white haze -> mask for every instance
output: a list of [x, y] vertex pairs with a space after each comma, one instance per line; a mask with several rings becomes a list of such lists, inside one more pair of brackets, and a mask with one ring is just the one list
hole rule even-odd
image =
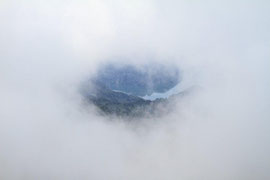
[[[236, 179], [270, 179], [270, 72], [270, 1], [266, 0], [187, 1], [121, 0], [89, 0], [67, 1], [57, 0], [31, 1], [1, 0], [0, 5], [0, 152], [0, 180], [23, 179], [45, 179], [136, 180], [150, 180], [223, 179], [227, 180]], [[166, 64], [174, 63], [178, 65], [186, 82], [195, 83], [201, 89], [179, 101], [173, 112], [162, 118], [141, 120], [137, 123], [126, 122], [122, 119], [109, 120], [98, 115], [94, 107], [86, 106], [77, 91], [78, 84], [94, 74], [99, 64], [119, 57], [126, 63], [139, 65], [150, 59]]]

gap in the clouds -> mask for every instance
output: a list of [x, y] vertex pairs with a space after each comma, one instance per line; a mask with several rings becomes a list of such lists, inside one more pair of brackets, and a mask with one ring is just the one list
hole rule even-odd
[[125, 64], [117, 63], [110, 63], [101, 65], [97, 72], [97, 74], [88, 81], [84, 83], [81, 93], [89, 103], [94, 104], [103, 115], [114, 115], [126, 117], [147, 117], [160, 116], [166, 114], [172, 110], [170, 104], [177, 98], [182, 96], [186, 93], [181, 87], [181, 73], [177, 66], [170, 64], [165, 65], [156, 63], [150, 63], [142, 65]]

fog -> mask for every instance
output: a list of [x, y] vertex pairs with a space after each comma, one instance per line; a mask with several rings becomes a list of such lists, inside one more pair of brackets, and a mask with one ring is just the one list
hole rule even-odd
[[[0, 159], [0, 179], [80, 179], [103, 180], [111, 179], [120, 180], [197, 179], [270, 179], [269, 169], [270, 165], [270, 77], [269, 69], [270, 65], [270, 1], [264, 0], [251, 1], [247, 0], [225, 1], [205, 0], [182, 1], [104, 0], [75, 1], [49, 0], [26, 1], [2, 0], [0, 4]], [[95, 107], [86, 104], [78, 91], [79, 84], [95, 74], [99, 65], [109, 62], [125, 63], [139, 65], [152, 61], [159, 63], [176, 65], [181, 71], [182, 82], [186, 85], [195, 85], [201, 88], [178, 101], [172, 112], [164, 117], [135, 120], [131, 122], [121, 118], [111, 118], [98, 115]]]

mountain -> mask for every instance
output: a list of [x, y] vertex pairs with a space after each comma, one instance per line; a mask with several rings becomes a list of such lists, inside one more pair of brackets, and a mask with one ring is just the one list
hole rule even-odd
[[[148, 117], [159, 116], [168, 112], [172, 109], [170, 105], [176, 98], [182, 96], [183, 93], [171, 93], [176, 91], [173, 89], [180, 80], [178, 70], [164, 66], [162, 67], [158, 65], [148, 66], [141, 68], [134, 67], [129, 65], [119, 66], [109, 64], [101, 68], [95, 77], [84, 83], [81, 88], [81, 93], [87, 102], [96, 106], [101, 114], [109, 115], [113, 115], [125, 117]], [[141, 97], [142, 96], [146, 96], [157, 93], [161, 93], [168, 92], [166, 98], [157, 98], [149, 100]]]
[[169, 98], [165, 99], [160, 98], [153, 101], [143, 99], [143, 98], [128, 94], [111, 90], [103, 84], [96, 82], [91, 82], [91, 89], [87, 88], [81, 91], [87, 102], [96, 106], [99, 110], [100, 114], [107, 115], [114, 115], [124, 117], [136, 118], [141, 117], [159, 117], [168, 113], [173, 110], [174, 103], [180, 98], [188, 94], [190, 90], [184, 91], [180, 93], [173, 95]]
[[167, 91], [173, 87], [180, 82], [180, 74], [177, 68], [170, 66], [166, 66], [158, 64], [150, 64], [140, 67], [129, 65], [108, 64], [101, 67], [98, 72], [96, 78], [95, 76], [95, 81], [103, 84], [110, 89], [119, 91], [123, 92], [137, 96], [143, 96], [150, 95], [155, 92], [158, 93], [162, 93]]

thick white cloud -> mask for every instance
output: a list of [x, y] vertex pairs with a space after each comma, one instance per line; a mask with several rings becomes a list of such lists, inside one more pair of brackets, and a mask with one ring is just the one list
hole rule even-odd
[[[269, 179], [270, 156], [269, 109], [270, 76], [269, 72], [270, 62], [270, 30], [269, 13], [270, 5], [268, 1], [172, 1], [90, 1], [21, 1], [0, 1], [0, 74], [1, 89], [0, 98], [0, 179], [156, 179]], [[81, 98], [76, 89], [79, 83], [93, 74], [100, 63], [112, 60], [136, 64], [144, 63], [149, 59], [163, 63], [174, 63], [180, 67], [185, 81], [197, 84], [202, 88], [179, 102], [174, 112], [163, 118], [142, 120], [138, 123], [129, 123], [119, 119], [112, 121], [97, 115], [93, 107], [84, 107], [81, 102]]]

